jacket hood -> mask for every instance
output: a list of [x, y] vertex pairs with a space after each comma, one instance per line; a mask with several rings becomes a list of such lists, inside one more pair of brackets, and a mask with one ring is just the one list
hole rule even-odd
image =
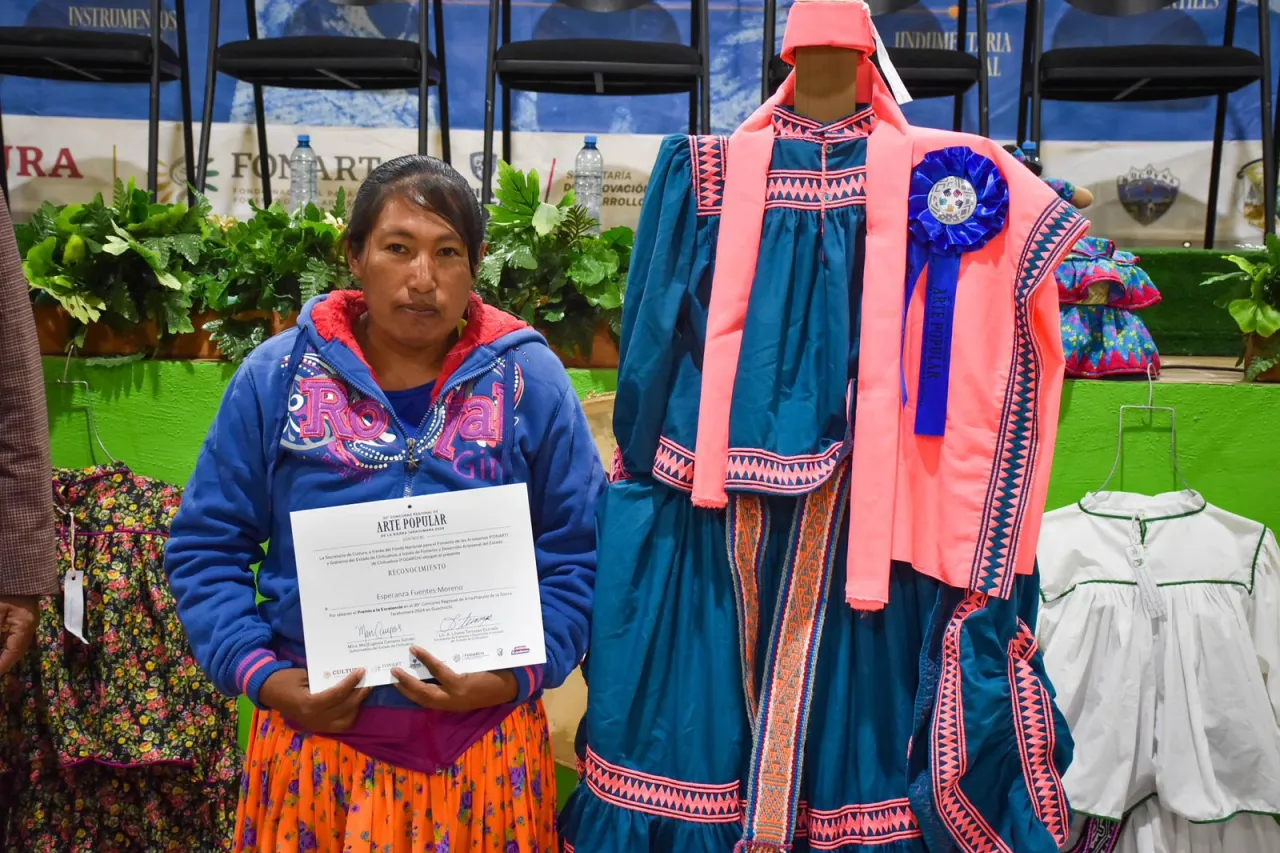
[[[519, 345], [532, 344], [546, 345], [545, 339], [523, 320], [487, 304], [475, 293], [470, 296], [466, 314], [466, 326], [461, 336], [447, 355], [435, 386], [437, 395], [455, 373], [473, 357], [495, 357]], [[298, 325], [311, 336], [320, 350], [329, 350], [336, 346], [346, 349], [373, 375], [373, 371], [362, 351], [354, 333], [354, 325], [366, 311], [365, 295], [360, 290], [342, 290], [320, 295], [309, 301], [302, 310]]]

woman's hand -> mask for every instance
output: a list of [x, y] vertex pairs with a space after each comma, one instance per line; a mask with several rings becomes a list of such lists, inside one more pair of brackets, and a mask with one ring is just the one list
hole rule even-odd
[[320, 693], [312, 694], [305, 668], [290, 668], [273, 673], [263, 685], [259, 694], [261, 704], [280, 713], [290, 722], [307, 731], [324, 734], [338, 734], [350, 728], [357, 717], [360, 706], [372, 690], [357, 688], [364, 675], [363, 669], [352, 672], [340, 683]]
[[397, 681], [396, 688], [406, 697], [421, 707], [454, 712], [465, 712], [515, 702], [520, 688], [513, 674], [506, 671], [459, 675], [421, 648], [413, 647], [410, 652], [426, 667], [438, 684], [425, 683], [399, 667], [391, 671]]

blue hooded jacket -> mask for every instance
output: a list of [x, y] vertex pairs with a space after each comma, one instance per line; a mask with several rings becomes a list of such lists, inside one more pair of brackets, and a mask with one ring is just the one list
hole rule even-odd
[[[547, 664], [513, 669], [521, 701], [562, 683], [585, 655], [596, 565], [594, 504], [604, 488], [604, 473], [590, 429], [566, 372], [541, 336], [522, 322], [472, 297], [465, 330], [434, 385], [432, 405], [423, 424], [402, 424], [362, 357], [351, 330], [364, 309], [363, 294], [344, 290], [315, 298], [304, 307], [298, 327], [269, 340], [250, 355], [232, 379], [172, 525], [165, 566], [195, 657], [221, 691], [259, 703], [259, 690], [270, 675], [305, 657], [290, 515], [292, 511], [515, 483], [528, 484], [539, 575]], [[413, 706], [391, 686], [376, 688], [364, 705]], [[256, 585], [251, 567], [260, 562]]]

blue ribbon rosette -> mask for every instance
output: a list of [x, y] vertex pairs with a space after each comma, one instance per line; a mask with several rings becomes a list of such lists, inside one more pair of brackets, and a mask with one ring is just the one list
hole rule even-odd
[[[913, 169], [908, 206], [909, 233], [907, 274], [902, 326], [902, 345], [905, 349], [906, 315], [918, 282], [927, 269], [925, 305], [915, 424], [916, 435], [943, 436], [945, 432], [955, 302], [962, 255], [982, 248], [1007, 225], [1009, 202], [1008, 186], [995, 162], [962, 145], [931, 152]], [[907, 394], [904, 365], [901, 380], [902, 402], [906, 404]]]

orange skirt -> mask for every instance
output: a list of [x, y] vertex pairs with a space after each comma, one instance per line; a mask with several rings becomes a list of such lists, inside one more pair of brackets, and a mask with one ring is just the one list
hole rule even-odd
[[248, 750], [238, 812], [235, 850], [259, 853], [521, 853], [553, 853], [557, 852], [555, 769], [545, 711], [540, 701], [524, 704], [468, 750], [453, 766], [434, 774], [407, 771], [370, 758], [328, 737], [296, 733], [278, 713], [257, 711]]

